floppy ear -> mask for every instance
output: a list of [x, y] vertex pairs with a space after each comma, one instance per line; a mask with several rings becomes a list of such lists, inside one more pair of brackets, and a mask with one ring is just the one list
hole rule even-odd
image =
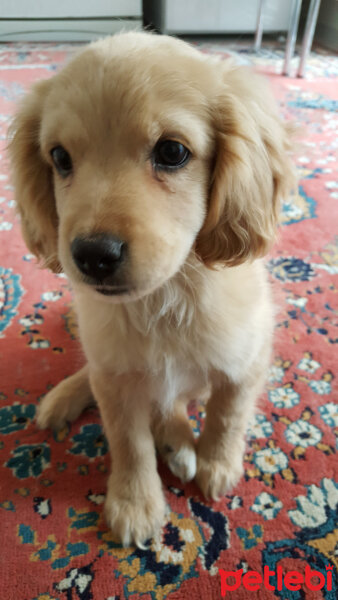
[[15, 190], [15, 197], [18, 210], [21, 216], [21, 226], [24, 239], [28, 247], [38, 258], [43, 260], [43, 265], [59, 273], [61, 269], [57, 254], [57, 232], [58, 220], [55, 203], [51, 168], [42, 158], [39, 139], [41, 118], [44, 102], [50, 86], [50, 80], [37, 83], [29, 94], [23, 100], [9, 130], [10, 143], [8, 147], [12, 170], [12, 178]]
[[223, 63], [222, 84], [219, 94], [213, 99], [212, 114], [215, 126], [216, 152], [206, 219], [197, 239], [196, 252], [203, 262], [209, 267], [218, 262], [231, 266], [239, 264], [246, 260], [262, 256], [267, 252], [274, 239], [278, 217], [280, 199], [289, 195], [293, 180], [293, 171], [288, 154], [291, 145], [287, 127], [278, 117], [274, 102], [266, 86], [259, 76], [252, 74], [249, 69]]

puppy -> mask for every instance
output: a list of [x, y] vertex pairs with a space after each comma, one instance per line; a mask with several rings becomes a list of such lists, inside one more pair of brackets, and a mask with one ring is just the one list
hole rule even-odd
[[[75, 419], [94, 397], [100, 411], [112, 461], [105, 506], [108, 525], [124, 545], [142, 545], [164, 521], [165, 503], [156, 464], [155, 446], [175, 475], [186, 481], [195, 478], [204, 495], [217, 500], [241, 479], [246, 429], [264, 385], [270, 354], [273, 326], [273, 309], [262, 260], [274, 238], [280, 198], [288, 195], [292, 171], [288, 156], [289, 136], [260, 77], [233, 63], [205, 56], [178, 39], [144, 33], [125, 33], [90, 44], [53, 78], [37, 83], [21, 104], [11, 130], [10, 152], [16, 196], [25, 241], [32, 252], [55, 272], [64, 271], [72, 284], [86, 366], [45, 395], [38, 413], [38, 426], [58, 428]], [[196, 444], [187, 418], [187, 403], [208, 389], [210, 394], [204, 428]]]

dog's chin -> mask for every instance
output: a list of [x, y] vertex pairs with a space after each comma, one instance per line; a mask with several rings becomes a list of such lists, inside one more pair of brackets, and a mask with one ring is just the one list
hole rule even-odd
[[113, 287], [107, 286], [103, 286], [105, 287], [94, 287], [95, 291], [102, 295], [110, 297], [111, 296], [122, 296], [130, 294], [131, 292], [130, 288], [123, 286]]
[[87, 290], [89, 288], [91, 295], [95, 295], [96, 300], [106, 302], [113, 304], [122, 303], [126, 303], [138, 299], [144, 295], [139, 293], [136, 290], [130, 287], [122, 286], [115, 286], [117, 287], [109, 286], [86, 286]]
[[75, 293], [88, 294], [97, 301], [113, 304], [129, 303], [130, 302], [140, 300], [152, 294], [162, 287], [168, 280], [167, 276], [155, 282], [153, 281], [147, 285], [126, 284], [113, 286], [111, 285], [98, 285], [72, 281], [72, 286]]
[[75, 294], [89, 294], [94, 299], [99, 302], [103, 302], [113, 304], [127, 303], [141, 299], [150, 294], [159, 286], [149, 289], [141, 289], [130, 286], [97, 286], [84, 283], [73, 282], [72, 286]]

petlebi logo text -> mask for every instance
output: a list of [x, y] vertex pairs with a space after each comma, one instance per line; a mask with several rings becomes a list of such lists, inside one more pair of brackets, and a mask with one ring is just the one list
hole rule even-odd
[[219, 572], [221, 577], [221, 596], [225, 598], [228, 592], [232, 592], [242, 587], [248, 591], [256, 592], [263, 587], [267, 590], [272, 591], [276, 590], [280, 591], [284, 588], [291, 591], [295, 591], [300, 590], [302, 586], [311, 591], [318, 591], [324, 588], [326, 591], [332, 591], [332, 578], [333, 566], [326, 566], [326, 574], [317, 570], [312, 569], [306, 565], [304, 574], [298, 571], [294, 570], [284, 573], [281, 566], [277, 566], [276, 571], [270, 570], [268, 566], [264, 566], [263, 574], [256, 571], [250, 570], [243, 574], [243, 568], [236, 571], [227, 571], [219, 568]]

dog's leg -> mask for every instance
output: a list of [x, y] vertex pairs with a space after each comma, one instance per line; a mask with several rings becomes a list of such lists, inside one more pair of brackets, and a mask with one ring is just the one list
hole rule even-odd
[[86, 364], [83, 368], [73, 375], [63, 380], [59, 384], [46, 394], [37, 410], [37, 423], [39, 427], [43, 429], [49, 427], [56, 430], [60, 429], [65, 426], [67, 421], [74, 421], [88, 405], [95, 403], [90, 388], [88, 376], [88, 367]]
[[251, 374], [247, 381], [241, 384], [235, 384], [228, 381], [225, 376], [221, 375], [217, 378], [212, 395], [208, 403], [204, 429], [197, 443], [197, 472], [196, 479], [199, 486], [205, 496], [217, 499], [225, 494], [237, 484], [243, 472], [243, 457], [245, 449], [245, 436], [248, 425], [254, 413], [256, 400], [264, 385], [265, 376], [260, 369], [256, 371], [255, 377]]
[[147, 391], [147, 383], [142, 375], [133, 373], [115, 376], [92, 370], [90, 376], [91, 387], [99, 407], [111, 454], [112, 468], [109, 479], [105, 507], [107, 521], [114, 535], [127, 547], [133, 542], [140, 548], [146, 540], [151, 537], [163, 523], [165, 512], [165, 503], [160, 479], [157, 471], [154, 441], [151, 432], [151, 405]]
[[153, 420], [153, 433], [155, 440], [156, 446], [161, 456], [172, 472], [184, 482], [190, 481], [195, 477], [196, 471], [196, 459], [195, 446], [193, 434], [188, 418], [187, 411], [188, 398], [179, 398], [176, 401], [172, 411], [167, 415], [156, 414]]

